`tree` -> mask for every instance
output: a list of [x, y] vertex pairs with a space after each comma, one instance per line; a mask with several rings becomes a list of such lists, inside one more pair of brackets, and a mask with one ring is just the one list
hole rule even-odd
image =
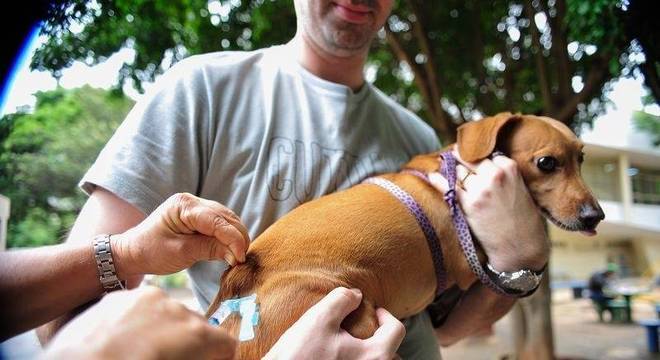
[[196, 0], [179, 1], [157, 0], [150, 1], [112, 0], [89, 1], [85, 0], [66, 0], [53, 3], [41, 32], [48, 37], [47, 42], [35, 53], [30, 68], [50, 71], [57, 77], [62, 69], [67, 67], [77, 60], [92, 65], [103, 61], [123, 47], [135, 49], [134, 62], [125, 64], [118, 75], [120, 89], [126, 80], [130, 79], [138, 90], [142, 90], [141, 83], [151, 81], [174, 63], [190, 55], [223, 50], [248, 50], [283, 42], [291, 38], [295, 30], [295, 16], [291, 0], [220, 1]]
[[[618, 76], [638, 76], [642, 74], [656, 101], [660, 97], [657, 27], [650, 1], [592, 0], [497, 0], [486, 2], [475, 0], [446, 0], [440, 1], [400, 0], [374, 46], [367, 69], [367, 78], [426, 120], [445, 143], [454, 141], [457, 127], [464, 122], [505, 110], [550, 115], [576, 129], [584, 122], [589, 122], [604, 109], [603, 93], [609, 81]], [[68, 0], [53, 8], [43, 32], [50, 38], [33, 59], [32, 67], [57, 73], [76, 59], [96, 64], [124, 46], [136, 49], [135, 61], [125, 65], [119, 75], [120, 83], [130, 78], [139, 89], [142, 81], [149, 81], [173, 63], [188, 55], [217, 50], [247, 50], [284, 42], [292, 37], [295, 21], [291, 1], [256, 0], [224, 1], [191, 0], [173, 3], [166, 0], [140, 1], [118, 0]], [[552, 358], [551, 334], [541, 332], [545, 340], [527, 342], [526, 347], [538, 349], [537, 358]], [[543, 319], [549, 318], [549, 291], [541, 291], [540, 295], [525, 301], [540, 301], [547, 312], [539, 315]]]
[[660, 116], [655, 115], [642, 111], [638, 111], [634, 113], [633, 118], [635, 125], [638, 129], [646, 132], [652, 136], [653, 146], [660, 146]]
[[7, 115], [0, 119], [0, 169], [0, 187], [5, 195], [12, 199], [12, 213], [8, 229], [8, 243], [10, 247], [56, 244], [72, 224], [87, 197], [77, 187], [77, 183], [134, 103], [122, 95], [86, 86], [75, 90], [58, 89], [36, 94], [37, 102], [33, 114], [21, 113]]
[[[607, 82], [616, 76], [649, 73], [658, 68], [657, 47], [652, 29], [656, 26], [644, 1], [621, 2], [617, 0], [600, 0], [587, 2], [576, 0], [554, 0], [490, 1], [487, 6], [476, 0], [447, 0], [440, 2], [403, 0], [398, 3], [371, 55], [369, 70], [377, 85], [426, 119], [444, 141], [454, 141], [456, 127], [466, 121], [505, 110], [551, 115], [576, 129], [581, 122], [588, 122], [603, 110], [602, 93]], [[77, 59], [92, 64], [102, 61], [125, 45], [136, 50], [135, 61], [124, 65], [119, 75], [120, 85], [130, 78], [139, 90], [143, 81], [150, 81], [173, 63], [188, 55], [219, 50], [248, 50], [285, 42], [292, 37], [296, 25], [291, 1], [221, 1], [194, 0], [173, 3], [163, 0], [140, 2], [126, 0], [104, 1], [68, 0], [53, 8], [43, 31], [50, 39], [33, 57], [32, 68], [57, 72]], [[645, 75], [648, 84], [653, 84], [653, 78]]]
[[[427, 120], [448, 140], [452, 140], [457, 126], [484, 113], [489, 114], [510, 110], [548, 115], [570, 125], [591, 118], [602, 109], [597, 103], [592, 107], [583, 106], [600, 97], [603, 85], [620, 71], [619, 56], [627, 54], [628, 50], [623, 30], [623, 11], [618, 7], [618, 1], [603, 0], [590, 2], [562, 0], [548, 2], [527, 0], [520, 2], [494, 1], [487, 10], [477, 1], [444, 1], [442, 6], [429, 2], [409, 0], [401, 3], [399, 13], [386, 28], [388, 41], [400, 61], [404, 62], [415, 75], [415, 81], [424, 104]], [[574, 79], [583, 85], [573, 85]]]

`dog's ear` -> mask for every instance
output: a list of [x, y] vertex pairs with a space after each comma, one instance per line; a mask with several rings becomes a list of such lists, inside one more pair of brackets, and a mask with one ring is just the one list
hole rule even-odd
[[457, 142], [459, 154], [463, 160], [470, 162], [476, 162], [489, 156], [495, 149], [497, 141], [498, 135], [505, 126], [513, 121], [520, 119], [520, 115], [515, 115], [508, 112], [503, 112], [491, 117], [489, 117], [476, 121], [472, 121], [459, 126], [457, 134]]

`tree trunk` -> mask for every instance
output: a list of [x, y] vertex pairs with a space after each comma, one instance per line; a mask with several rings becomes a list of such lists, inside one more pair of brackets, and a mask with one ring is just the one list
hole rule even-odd
[[551, 295], [549, 269], [546, 267], [546, 273], [539, 288], [535, 294], [527, 298], [520, 299], [512, 311], [513, 325], [513, 333], [516, 359], [523, 360], [549, 360], [554, 359], [554, 342], [552, 326], [551, 309]]

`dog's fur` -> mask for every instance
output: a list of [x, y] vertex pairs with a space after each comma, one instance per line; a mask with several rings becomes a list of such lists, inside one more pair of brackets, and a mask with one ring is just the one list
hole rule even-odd
[[[221, 279], [221, 290], [206, 314], [212, 315], [223, 300], [256, 293], [260, 311], [260, 324], [255, 328], [256, 338], [240, 344], [241, 359], [261, 358], [280, 336], [308, 309], [334, 288], [340, 286], [362, 289], [362, 304], [344, 320], [341, 326], [358, 339], [371, 337], [378, 326], [374, 308], [383, 307], [400, 319], [411, 316], [423, 310], [435, 298], [436, 280], [432, 258], [425, 238], [415, 219], [397, 199], [378, 186], [361, 184], [301, 205], [271, 226], [250, 245], [246, 261], [228, 270]], [[568, 230], [592, 230], [603, 215], [597, 202], [580, 177], [581, 143], [566, 126], [550, 118], [503, 113], [495, 116], [466, 124], [459, 128], [457, 145], [462, 159], [473, 163], [485, 158], [496, 148], [515, 160], [530, 193], [542, 212], [556, 224]], [[456, 285], [465, 290], [476, 280], [460, 249], [451, 219], [441, 193], [424, 181], [410, 174], [393, 173], [381, 175], [409, 192], [423, 208], [441, 240], [449, 286]], [[439, 171], [438, 153], [416, 156], [404, 167], [429, 173]], [[544, 173], [537, 168], [536, 161], [541, 156], [554, 156], [561, 166], [552, 173]], [[221, 326], [236, 335], [241, 318], [232, 314]], [[480, 249], [480, 260], [485, 263], [485, 256]], [[585, 212], [591, 217], [585, 221]]]

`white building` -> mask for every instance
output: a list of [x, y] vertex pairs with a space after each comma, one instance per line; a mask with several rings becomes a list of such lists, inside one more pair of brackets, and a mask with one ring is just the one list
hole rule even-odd
[[7, 242], [6, 241], [7, 225], [10, 214], [10, 202], [9, 198], [0, 194], [0, 251], [5, 250]]
[[582, 168], [583, 177], [594, 192], [607, 216], [598, 227], [598, 236], [589, 237], [560, 230], [550, 224], [550, 235], [553, 245], [551, 268], [554, 280], [586, 280], [593, 271], [603, 269], [609, 261], [620, 265], [623, 276], [634, 276], [655, 277], [660, 276], [660, 148], [653, 147], [649, 135], [637, 131], [631, 121], [631, 111], [612, 111], [607, 117], [599, 119], [594, 128], [585, 132], [581, 137], [585, 144], [585, 162]]

